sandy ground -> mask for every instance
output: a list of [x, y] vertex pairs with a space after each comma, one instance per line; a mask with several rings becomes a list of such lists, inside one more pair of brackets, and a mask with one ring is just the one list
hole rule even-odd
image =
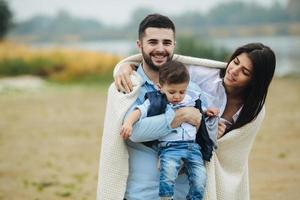
[[266, 104], [266, 118], [257, 136], [250, 158], [250, 179], [252, 199], [259, 200], [283, 199], [288, 200], [293, 200], [300, 199], [300, 79], [276, 79], [271, 86]]
[[[17, 91], [0, 91], [0, 200], [46, 200], [50, 199], [59, 200], [85, 200], [95, 199], [100, 145], [106, 97], [106, 90], [102, 87], [49, 87], [36, 90]], [[265, 121], [257, 137], [250, 158], [250, 179], [252, 200], [292, 200], [300, 198], [300, 135], [300, 83], [300, 79], [276, 79], [271, 86], [266, 108], [267, 114]]]

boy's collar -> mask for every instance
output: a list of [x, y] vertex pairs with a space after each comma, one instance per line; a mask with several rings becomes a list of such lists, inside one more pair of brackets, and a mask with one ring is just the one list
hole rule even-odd
[[141, 75], [143, 81], [142, 84], [149, 83], [147, 84], [154, 85], [154, 86], [156, 85], [152, 82], [154, 81], [151, 81], [147, 75], [146, 75], [142, 66], [142, 64], [139, 64], [138, 68], [137, 69], [137, 73]]

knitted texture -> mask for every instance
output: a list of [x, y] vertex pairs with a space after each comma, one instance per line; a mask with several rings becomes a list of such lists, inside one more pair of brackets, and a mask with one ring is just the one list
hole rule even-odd
[[[248, 170], [248, 157], [254, 141], [257, 132], [261, 124], [265, 114], [264, 107], [255, 120], [238, 129], [229, 132], [218, 141], [218, 149], [214, 152], [210, 162], [206, 163], [207, 173], [207, 183], [205, 196], [204, 200], [248, 200], [250, 195], [249, 191]], [[126, 112], [136, 99], [139, 93], [141, 78], [135, 71], [131, 78], [133, 82], [133, 92], [126, 94], [117, 91], [113, 83], [109, 88], [107, 102], [101, 148], [98, 181], [97, 196], [97, 200], [122, 200], [126, 189], [126, 184], [128, 173], [128, 154], [126, 145], [119, 134], [123, 119]], [[209, 67], [224, 68], [226, 63], [211, 60], [175, 55], [173, 58], [186, 64], [196, 65]], [[135, 62], [140, 61], [140, 55], [135, 55], [134, 59], [128, 61]], [[117, 72], [115, 68], [114, 74]]]
[[131, 79], [133, 82], [133, 92], [126, 94], [121, 93], [123, 92], [118, 92], [114, 84], [111, 84], [109, 88], [108, 93], [105, 117], [104, 122], [104, 127], [103, 131], [99, 167], [98, 179], [97, 200], [112, 200], [123, 199], [126, 187], [126, 183], [128, 174], [128, 153], [127, 148], [124, 141], [120, 135], [120, 130], [123, 120], [125, 114], [132, 104], [133, 104], [139, 93], [140, 86], [142, 81], [139, 75], [135, 72]]
[[208, 176], [206, 190], [205, 200], [246, 200], [250, 199], [249, 187], [248, 174], [248, 158], [257, 132], [263, 120], [265, 113], [264, 107], [255, 120], [238, 129], [229, 132], [224, 136], [218, 140], [218, 149], [214, 153], [212, 158], [210, 162], [206, 163], [207, 175]]

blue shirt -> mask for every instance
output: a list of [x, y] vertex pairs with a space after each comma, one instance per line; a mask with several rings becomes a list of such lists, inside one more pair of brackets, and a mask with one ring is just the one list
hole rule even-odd
[[[157, 167], [158, 155], [156, 151], [140, 143], [141, 142], [156, 140], [166, 135], [173, 130], [170, 125], [175, 116], [175, 113], [173, 109], [169, 109], [163, 114], [142, 119], [135, 123], [131, 137], [127, 140], [127, 144], [129, 156], [129, 175], [127, 181], [126, 193], [124, 198], [128, 200], [139, 200], [143, 199], [148, 200], [159, 200], [159, 171]], [[146, 76], [141, 65], [137, 71], [144, 81], [141, 86], [140, 93], [136, 101], [129, 110], [127, 114], [132, 112], [132, 111], [137, 105], [141, 105], [144, 101], [145, 93], [156, 90], [153, 82]], [[175, 185], [175, 192], [174, 199], [185, 199], [189, 189], [189, 186], [187, 176], [184, 174], [177, 177]]]

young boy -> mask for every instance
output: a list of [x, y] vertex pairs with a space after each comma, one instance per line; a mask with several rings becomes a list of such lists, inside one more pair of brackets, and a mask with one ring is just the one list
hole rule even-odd
[[[196, 139], [197, 130], [195, 126], [187, 123], [182, 123], [179, 128], [173, 129], [171, 133], [166, 133], [165, 137], [159, 138], [160, 179], [159, 194], [162, 200], [166, 199], [167, 200], [172, 199], [174, 194], [174, 183], [179, 171], [182, 160], [190, 182], [190, 190], [187, 199], [202, 199], [204, 194], [206, 181], [206, 173], [200, 146], [197, 144]], [[195, 91], [187, 91], [190, 79], [187, 68], [182, 63], [175, 61], [170, 61], [159, 68], [159, 76], [158, 91], [150, 92], [146, 94], [146, 101], [135, 109], [125, 120], [121, 129], [121, 136], [126, 140], [131, 134], [133, 124], [141, 118], [148, 117], [164, 113], [168, 109], [173, 109], [175, 110], [182, 107], [190, 106], [194, 107], [197, 101], [199, 101], [200, 94]], [[211, 108], [206, 110], [203, 114], [209, 116], [217, 116], [219, 109]]]

